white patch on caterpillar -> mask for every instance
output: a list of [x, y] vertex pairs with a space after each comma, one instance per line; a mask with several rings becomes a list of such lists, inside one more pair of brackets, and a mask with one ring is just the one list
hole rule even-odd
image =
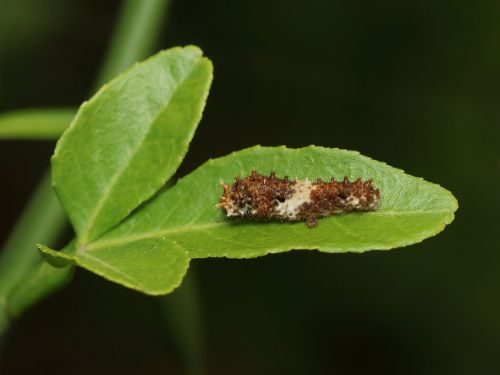
[[294, 186], [294, 191], [291, 197], [282, 202], [278, 202], [274, 210], [280, 217], [286, 218], [294, 220], [299, 212], [299, 208], [305, 203], [311, 202], [311, 193], [315, 188], [311, 182], [307, 179], [305, 181], [297, 180]]
[[346, 203], [353, 206], [353, 207], [357, 207], [359, 206], [360, 198], [356, 197], [355, 196], [351, 194], [346, 199]]
[[345, 200], [341, 200], [342, 205], [343, 204], [347, 204], [357, 209], [364, 210], [369, 210], [377, 208], [378, 204], [379, 204], [379, 200], [375, 200], [368, 205], [366, 206], [365, 204], [368, 198], [364, 195], [359, 196], [361, 197], [357, 197], [351, 194]]
[[229, 203], [225, 205], [226, 215], [227, 217], [236, 216], [243, 216], [248, 213], [248, 212], [251, 207], [248, 203], [243, 207], [239, 207], [235, 206], [233, 201], [230, 201]]

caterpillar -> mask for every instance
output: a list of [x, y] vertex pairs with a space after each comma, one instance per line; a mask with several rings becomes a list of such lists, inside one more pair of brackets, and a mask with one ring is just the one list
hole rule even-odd
[[372, 180], [363, 181], [359, 178], [352, 182], [346, 177], [341, 181], [336, 181], [333, 177], [328, 183], [318, 178], [315, 182], [307, 180], [292, 180], [285, 176], [281, 180], [273, 171], [269, 176], [263, 175], [254, 170], [244, 178], [236, 177], [233, 184], [222, 183], [223, 192], [218, 205], [228, 218], [249, 217], [259, 219], [290, 221], [298, 221], [305, 220], [309, 228], [317, 227], [317, 218], [356, 211], [372, 211], [378, 208], [380, 200], [380, 191], [372, 185]]

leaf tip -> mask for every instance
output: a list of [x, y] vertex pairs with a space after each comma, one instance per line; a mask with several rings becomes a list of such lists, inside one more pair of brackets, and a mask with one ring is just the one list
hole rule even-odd
[[36, 244], [37, 248], [44, 259], [46, 261], [53, 266], [59, 268], [68, 266], [75, 263], [73, 257], [60, 251], [56, 251], [42, 244]]
[[192, 57], [209, 60], [205, 57], [203, 57], [203, 50], [199, 47], [195, 45], [190, 44], [184, 46], [171, 48], [165, 51], [174, 51], [176, 50], [191, 56]]

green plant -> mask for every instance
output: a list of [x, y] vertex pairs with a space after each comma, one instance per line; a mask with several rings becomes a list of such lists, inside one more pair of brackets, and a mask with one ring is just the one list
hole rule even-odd
[[[71, 278], [72, 268], [57, 269], [44, 262], [40, 255], [34, 252], [36, 242], [52, 243], [59, 238], [66, 227], [66, 216], [50, 185], [50, 173], [46, 173], [42, 179], [6, 242], [0, 254], [0, 336], [5, 335], [12, 320], [19, 316], [24, 310], [40, 299], [65, 285]], [[123, 5], [111, 43], [110, 48], [95, 85], [100, 86], [127, 67], [148, 54], [163, 22], [169, 4], [169, 0], [154, 0], [143, 2], [127, 0]], [[70, 109], [38, 108], [11, 112], [0, 115], [0, 139], [56, 139], [69, 124], [77, 110]]]
[[[257, 146], [209, 161], [167, 189], [161, 188], [172, 177], [183, 160], [200, 119], [212, 78], [212, 65], [196, 46], [163, 51], [143, 62], [137, 64], [102, 87], [93, 98], [81, 106], [71, 125], [59, 140], [52, 161], [52, 184], [76, 232], [76, 238], [60, 252], [40, 244], [39, 249], [51, 266], [43, 262], [34, 268], [35, 259], [14, 270], [19, 275], [31, 274], [24, 282], [9, 286], [9, 293], [2, 294], [2, 305], [15, 315], [44, 294], [67, 281], [76, 264], [117, 283], [153, 295], [167, 294], [178, 286], [187, 271], [190, 259], [213, 257], [247, 258], [296, 249], [316, 249], [326, 252], [361, 252], [378, 249], [389, 249], [413, 244], [436, 234], [452, 221], [457, 204], [452, 194], [439, 186], [411, 176], [399, 170], [351, 151], [311, 146], [300, 149]], [[329, 217], [321, 220], [318, 227], [312, 230], [302, 223], [253, 222], [235, 223], [228, 221], [215, 206], [221, 194], [220, 181], [230, 182], [235, 176], [247, 174], [253, 168], [264, 173], [275, 172], [301, 178], [360, 177], [373, 180], [382, 193], [382, 206], [375, 212]], [[46, 137], [60, 132], [72, 110], [39, 113], [7, 115], [0, 121], [0, 131], [9, 136], [23, 136], [14, 121], [34, 121], [33, 126], [22, 131], [30, 137]], [[26, 240], [28, 248], [35, 242], [50, 242], [56, 231], [48, 239], [36, 232]], [[53, 216], [45, 219], [48, 226], [63, 219], [56, 203]], [[40, 200], [44, 202], [51, 192], [43, 184]], [[43, 126], [48, 117], [51, 129]], [[34, 211], [42, 210], [35, 204]]]
[[[46, 259], [54, 266], [65, 267], [75, 264], [113, 281], [148, 294], [156, 295], [168, 293], [178, 286], [187, 270], [190, 259], [212, 257], [247, 258], [294, 249], [318, 249], [326, 252], [365, 251], [375, 249], [390, 249], [418, 242], [441, 231], [452, 219], [457, 206], [454, 197], [445, 189], [353, 152], [312, 146], [301, 149], [258, 146], [209, 161], [171, 187], [155, 195], [166, 181], [171, 178], [182, 161], [200, 118], [212, 77], [212, 65], [195, 46], [166, 50], [135, 66], [106, 85], [89, 101], [83, 104], [71, 125], [58, 142], [52, 161], [52, 184], [76, 232], [76, 239], [60, 252], [39, 246]], [[301, 178], [371, 178], [382, 193], [382, 203], [379, 211], [329, 217], [321, 220], [318, 228], [310, 230], [303, 223], [249, 222], [234, 224], [215, 208], [221, 194], [220, 181], [231, 181], [235, 176], [247, 174], [253, 168], [265, 172], [273, 171]]]

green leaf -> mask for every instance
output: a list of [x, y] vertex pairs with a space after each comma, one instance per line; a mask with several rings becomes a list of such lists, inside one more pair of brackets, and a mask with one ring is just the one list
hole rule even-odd
[[[300, 149], [290, 149], [283, 147], [262, 147], [258, 146], [209, 161], [170, 188], [157, 196], [121, 224], [97, 240], [85, 246], [81, 246], [74, 258], [77, 263], [94, 272], [112, 278], [106, 269], [113, 269], [115, 273], [138, 265], [134, 262], [156, 261], [160, 252], [180, 253], [182, 249], [192, 258], [220, 257], [237, 258], [247, 258], [296, 249], [316, 249], [327, 252], [361, 252], [378, 249], [389, 249], [413, 244], [436, 234], [452, 221], [457, 207], [457, 202], [451, 193], [440, 186], [409, 175], [400, 170], [361, 155], [357, 152], [311, 146]], [[247, 175], [254, 168], [264, 174], [275, 170], [277, 174], [304, 179], [355, 178], [372, 179], [374, 184], [381, 191], [381, 206], [376, 212], [353, 213], [320, 219], [316, 228], [311, 229], [303, 222], [229, 221], [216, 206], [222, 193], [220, 182], [232, 182], [235, 176]], [[136, 281], [143, 286], [139, 289], [146, 293], [151, 293], [150, 286], [137, 271], [134, 275]], [[172, 267], [168, 272], [181, 274], [178, 268]], [[151, 249], [152, 243], [162, 249], [156, 252]], [[166, 278], [165, 273], [157, 273], [157, 278]], [[92, 257], [93, 263], [82, 259]], [[148, 280], [155, 275], [147, 273]], [[160, 241], [161, 246], [153, 241]]]
[[189, 262], [189, 257], [186, 251], [171, 241], [163, 237], [159, 237], [129, 242], [110, 248], [102, 248], [92, 252], [86, 251], [84, 247], [78, 249], [73, 245], [62, 251], [55, 251], [39, 244], [39, 249], [48, 262], [59, 267], [69, 264], [76, 264], [89, 270], [109, 280], [151, 295], [159, 295], [169, 293], [179, 285], [188, 268]]
[[75, 256], [76, 250], [76, 241], [71, 241], [65, 248], [60, 251], [56, 251], [42, 244], [37, 244], [37, 246], [40, 251], [43, 258], [51, 265], [56, 268], [66, 267], [72, 264], [76, 264]]
[[136, 65], [101, 88], [93, 98], [81, 106], [74, 121], [58, 142], [52, 161], [53, 171], [52, 182], [76, 232], [79, 243], [84, 244], [96, 238], [117, 224], [142, 202], [153, 195], [177, 169], [185, 154], [201, 116], [212, 78], [212, 65], [197, 47], [190, 46], [183, 48], [175, 48], [161, 52], [149, 59]]
[[[65, 214], [50, 186], [50, 178], [43, 177], [32, 199], [20, 217], [0, 254], [0, 346], [14, 311], [18, 315], [21, 310], [60, 287], [70, 279], [62, 275], [71, 275], [73, 268], [55, 269], [46, 264], [40, 265], [43, 261], [33, 248], [35, 241], [50, 243], [57, 239], [65, 226]], [[139, 3], [135, 0], [128, 0], [124, 2], [112, 40], [112, 46], [100, 75], [101, 79], [108, 77], [106, 81], [123, 70], [137, 60], [144, 57], [157, 35], [160, 27], [165, 26], [164, 12], [170, 0], [153, 0]], [[70, 122], [69, 118], [66, 124], [60, 124], [65, 128]]]
[[[444, 226], [452, 221], [457, 202], [451, 193], [439, 186], [409, 175], [402, 171], [363, 156], [356, 152], [310, 146], [300, 149], [254, 147], [217, 159], [209, 161], [161, 195], [121, 225], [88, 248], [88, 252], [134, 240], [163, 236], [175, 242], [189, 252], [191, 258], [219, 257], [246, 258], [295, 249], [317, 249], [328, 252], [363, 251], [378, 249], [389, 249], [416, 243], [443, 230]], [[246, 176], [253, 168], [265, 174], [275, 170], [279, 176], [287, 175], [304, 179], [355, 178], [372, 179], [374, 184], [381, 192], [381, 204], [379, 210], [374, 212], [354, 213], [320, 219], [317, 228], [310, 229], [302, 222], [291, 223], [269, 222], [236, 222], [228, 220], [216, 206], [221, 196], [220, 181], [232, 182], [235, 176]]]
[[75, 115], [76, 110], [71, 108], [33, 108], [7, 112], [0, 115], [0, 139], [41, 140], [56, 140], [68, 126]]

